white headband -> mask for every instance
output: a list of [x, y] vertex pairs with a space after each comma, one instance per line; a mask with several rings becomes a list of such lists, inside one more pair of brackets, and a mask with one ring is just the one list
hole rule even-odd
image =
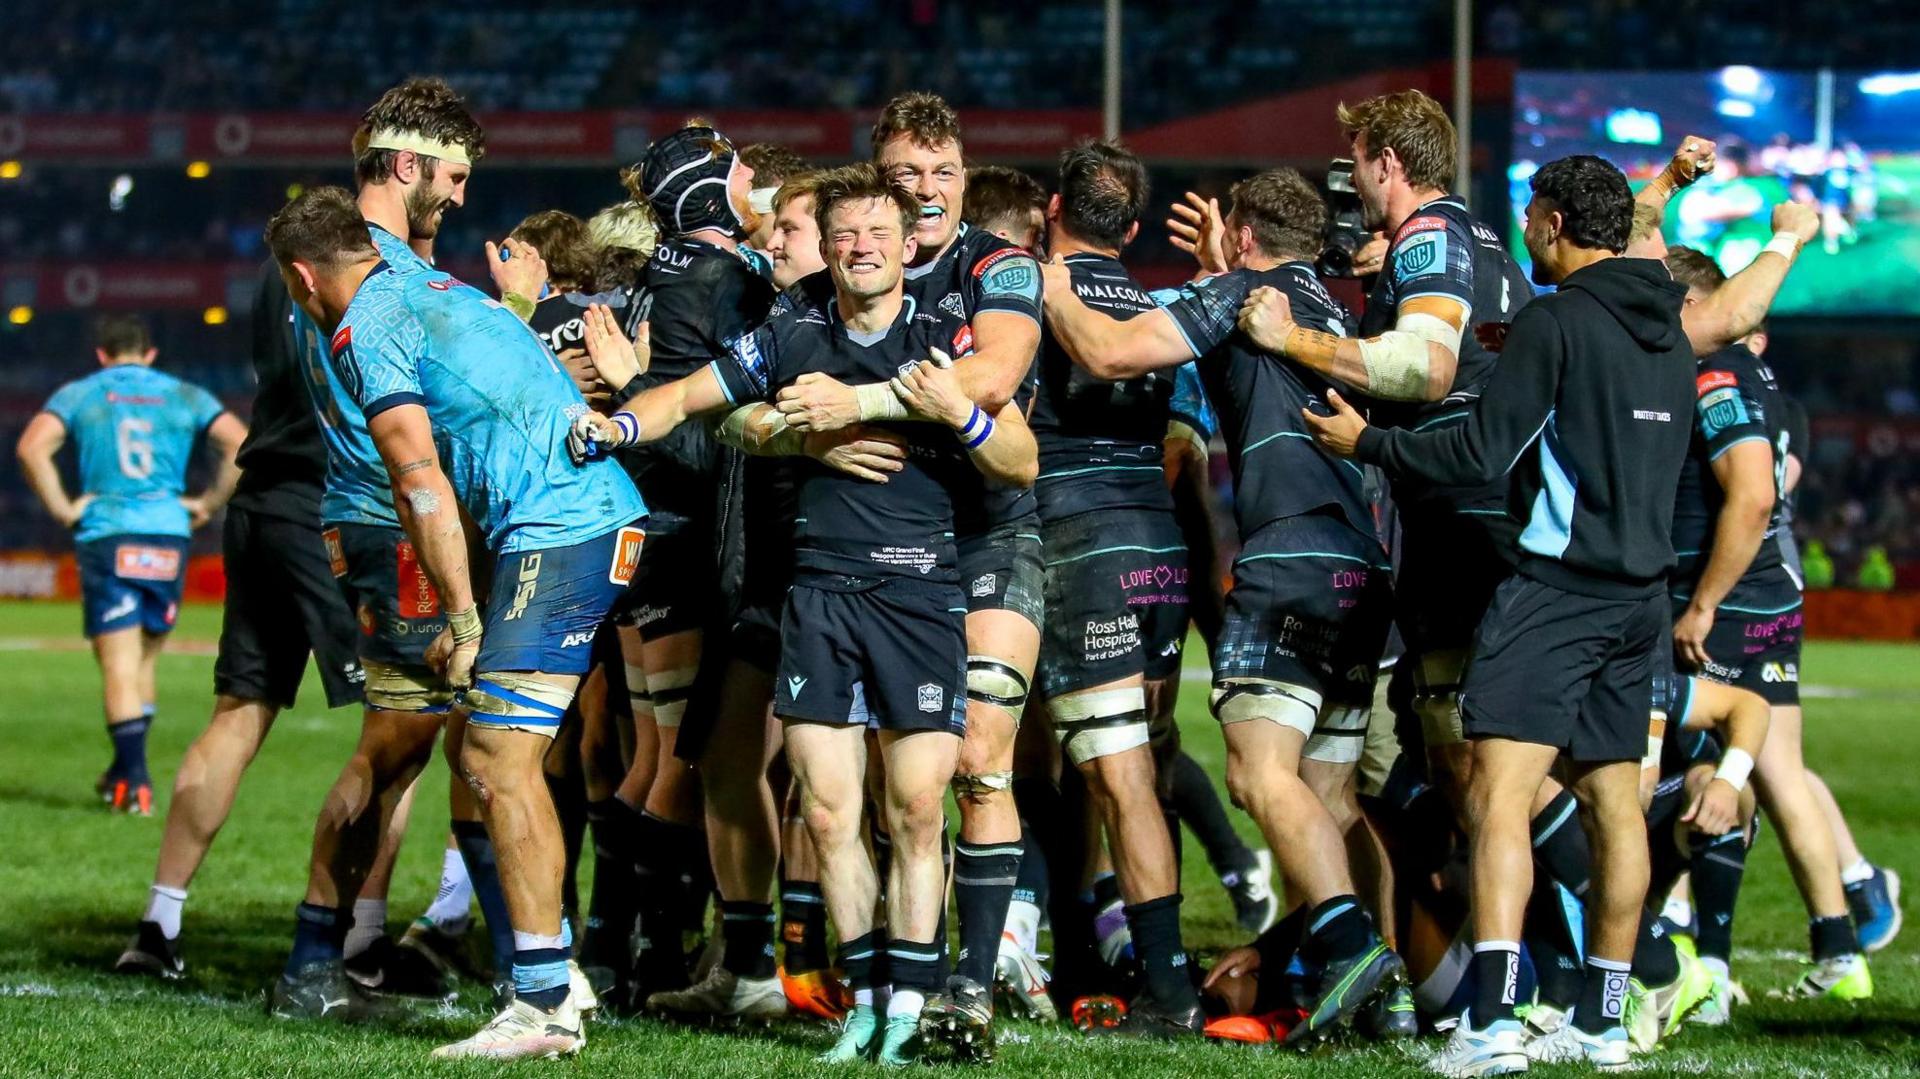
[[428, 156], [459, 165], [472, 165], [465, 147], [432, 139], [420, 132], [404, 130], [385, 129], [374, 131], [367, 142], [368, 149], [411, 151], [419, 155]]

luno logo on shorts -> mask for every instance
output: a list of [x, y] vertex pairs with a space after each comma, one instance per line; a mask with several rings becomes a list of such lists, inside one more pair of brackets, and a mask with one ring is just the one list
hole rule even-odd
[[1798, 683], [1797, 663], [1789, 663], [1769, 662], [1764, 665], [1761, 672], [1762, 681], [1769, 683]]
[[938, 684], [929, 682], [918, 687], [918, 709], [923, 712], [931, 713], [937, 712], [942, 708], [944, 701], [944, 692]]
[[971, 596], [976, 597], [983, 597], [992, 595], [996, 589], [997, 575], [992, 573], [988, 573], [975, 578], [971, 585]]
[[517, 588], [510, 609], [503, 617], [504, 621], [516, 620], [524, 614], [536, 592], [542, 557], [541, 552], [535, 552], [528, 555], [519, 568]]

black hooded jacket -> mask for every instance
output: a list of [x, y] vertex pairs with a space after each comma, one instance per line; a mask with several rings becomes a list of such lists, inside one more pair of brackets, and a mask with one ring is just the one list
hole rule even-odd
[[1689, 445], [1695, 361], [1679, 317], [1685, 292], [1658, 261], [1609, 257], [1570, 274], [1555, 293], [1530, 302], [1518, 313], [1484, 393], [1465, 423], [1423, 432], [1367, 427], [1359, 441], [1356, 455], [1397, 475], [1413, 475], [1436, 483], [1466, 485], [1509, 474], [1508, 512], [1519, 524], [1517, 571], [1567, 591], [1599, 597], [1636, 597], [1662, 590], [1675, 558], [1671, 537], [1674, 494]]

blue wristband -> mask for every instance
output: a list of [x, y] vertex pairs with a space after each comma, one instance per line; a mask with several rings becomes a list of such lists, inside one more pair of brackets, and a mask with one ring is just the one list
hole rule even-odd
[[966, 446], [970, 451], [976, 449], [987, 441], [992, 435], [994, 428], [994, 423], [990, 417], [986, 417], [979, 432], [966, 442]]
[[958, 432], [963, 441], [971, 437], [977, 431], [977, 426], [985, 416], [977, 405], [973, 405], [969, 417]]

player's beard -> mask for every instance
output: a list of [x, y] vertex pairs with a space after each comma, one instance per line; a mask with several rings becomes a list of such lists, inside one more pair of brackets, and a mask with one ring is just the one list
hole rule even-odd
[[408, 193], [405, 200], [405, 208], [410, 238], [429, 239], [436, 237], [441, 215], [448, 201], [435, 197], [427, 187], [419, 187]]

